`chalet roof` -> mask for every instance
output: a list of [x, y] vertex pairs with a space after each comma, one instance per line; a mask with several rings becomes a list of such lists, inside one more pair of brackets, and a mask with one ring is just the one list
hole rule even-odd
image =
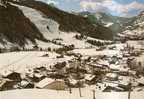
[[144, 84], [144, 77], [142, 77], [136, 81], [138, 81], [138, 83]]
[[36, 87], [41, 88], [43, 88], [54, 81], [55, 80], [50, 78], [46, 78], [42, 80], [36, 84]]
[[117, 92], [124, 91], [122, 88], [116, 87], [107, 86], [103, 91], [103, 92], [107, 92], [116, 91]]
[[113, 78], [117, 78], [119, 76], [117, 74], [113, 73], [109, 73], [105, 75], [108, 77]]
[[34, 76], [38, 78], [40, 78], [44, 76], [45, 75], [43, 75], [40, 73], [34, 73]]
[[95, 77], [95, 75], [87, 74], [85, 77], [85, 79], [90, 81], [91, 80]]

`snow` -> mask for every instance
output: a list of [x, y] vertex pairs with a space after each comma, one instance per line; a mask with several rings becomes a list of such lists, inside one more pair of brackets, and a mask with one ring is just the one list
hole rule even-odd
[[[47, 50], [48, 48], [55, 49], [61, 48], [62, 46], [54, 44], [55, 43], [49, 42], [45, 42], [38, 40], [36, 40], [36, 42], [39, 48], [41, 48]], [[36, 45], [31, 42], [32, 41], [27, 40], [27, 44], [25, 46], [26, 49], [34, 49], [32, 48]]]
[[130, 46], [134, 47], [135, 49], [139, 49], [143, 48], [144, 44], [144, 41], [142, 40], [137, 41], [135, 40], [129, 40], [128, 42], [127, 40], [127, 44]]
[[107, 22], [109, 23], [106, 23], [105, 27], [109, 27], [114, 24], [111, 22]]
[[53, 82], [55, 80], [50, 78], [46, 78], [44, 79], [35, 85], [37, 86], [35, 87], [42, 88], [43, 88], [47, 85]]
[[50, 43], [39, 41], [41, 40], [36, 40], [37, 43], [40, 48], [45, 49], [49, 48], [53, 49], [57, 49], [62, 47], [62, 46], [54, 44], [55, 43], [48, 42]]
[[[0, 97], [2, 99], [93, 99], [93, 94], [92, 90], [89, 89], [89, 90], [86, 89], [82, 90], [82, 97], [79, 96], [79, 94], [78, 89], [72, 89], [72, 94], [71, 94], [67, 91], [59, 91], [49, 90], [33, 89], [29, 89], [25, 90], [19, 90], [9, 91], [1, 92]], [[96, 99], [128, 99], [128, 92], [118, 92], [120, 93], [114, 92], [109, 92], [111, 93], [103, 92], [105, 93], [96, 92], [96, 96], [95, 94]], [[144, 92], [132, 92], [131, 95], [131, 99], [143, 99], [144, 95]]]
[[[37, 27], [46, 39], [51, 40], [55, 39], [60, 38], [62, 39], [61, 43], [64, 44], [69, 45], [74, 44], [76, 48], [82, 48], [89, 47], [92, 45], [88, 43], [87, 44], [86, 40], [78, 40], [75, 38], [73, 37], [77, 34], [79, 33], [68, 32], [70, 33], [60, 31], [59, 28], [59, 23], [58, 23], [55, 21], [54, 20], [43, 17], [44, 16], [43, 13], [31, 8], [27, 7], [14, 4], [12, 5], [16, 6], [23, 11], [24, 15], [30, 19]], [[37, 39], [37, 44], [41, 46], [42, 47], [46, 48], [47, 47], [53, 47], [53, 45], [56, 47], [59, 47], [55, 45], [55, 44], [51, 45], [45, 43], [41, 41], [38, 41]]]
[[105, 75], [107, 76], [106, 77], [114, 78], [118, 77], [118, 75], [114, 73], [109, 73]]
[[[35, 22], [35, 24], [43, 35], [45, 36], [43, 37], [50, 37], [52, 33], [53, 35], [53, 33], [58, 34], [59, 32], [59, 28], [58, 30], [59, 24], [58, 23], [50, 19], [43, 18], [42, 14], [38, 11], [34, 9], [28, 7], [16, 5], [14, 5], [20, 8], [18, 9], [21, 9], [26, 17], [28, 17], [34, 24]], [[47, 26], [49, 26], [49, 29], [47, 29]]]
[[90, 81], [91, 80], [96, 76], [89, 74], [88, 73], [85, 77], [85, 79]]
[[120, 54], [118, 50], [110, 50], [106, 49], [102, 51], [96, 51], [96, 49], [94, 48], [90, 48], [92, 49], [76, 49], [72, 51], [75, 53], [79, 53], [85, 56], [91, 56], [104, 55], [110, 56], [119, 55]]
[[103, 40], [90, 37], [87, 37], [88, 40], [93, 40], [105, 43], [106, 42], [111, 43], [113, 41], [107, 40]]
[[[62, 40], [55, 40], [58, 42], [67, 45], [71, 45], [71, 44], [75, 45], [76, 49], [75, 48], [72, 52], [81, 54], [84, 56], [97, 56], [102, 55], [111, 56], [109, 57], [115, 56], [123, 58], [121, 50], [123, 49], [126, 44], [114, 44], [110, 45], [105, 49], [100, 51], [96, 50], [96, 47], [94, 47], [90, 44], [86, 42], [86, 39], [81, 40], [77, 40], [74, 36], [78, 33], [68, 32], [70, 33], [63, 32], [59, 30], [59, 23], [58, 23], [51, 19], [45, 18], [43, 17], [42, 13], [34, 9], [27, 7], [17, 5], [13, 4], [15, 6], [19, 7], [24, 13], [38, 28], [43, 35], [49, 40], [53, 40], [59, 38]], [[0, 99], [7, 99], [11, 98], [18, 99], [20, 98], [25, 99], [57, 99], [93, 99], [93, 94], [92, 90], [96, 90], [96, 95], [96, 99], [114, 99], [112, 98], [119, 99], [127, 99], [128, 95], [128, 93], [124, 92], [123, 93], [119, 92], [119, 93], [114, 92], [108, 93], [102, 93], [101, 91], [105, 88], [105, 84], [109, 86], [117, 87], [118, 83], [119, 84], [127, 85], [130, 81], [131, 77], [120, 76], [118, 79], [117, 83], [107, 82], [99, 83], [102, 87], [101, 86], [101, 90], [97, 90], [95, 85], [89, 86], [87, 84], [85, 88], [81, 88], [82, 90], [82, 97], [79, 96], [79, 90], [76, 88], [72, 88], [72, 94], [70, 94], [68, 90], [66, 91], [59, 91], [39, 89], [33, 89], [23, 90], [25, 89], [20, 90], [6, 91], [0, 93]], [[43, 66], [47, 68], [51, 65], [55, 64], [59, 62], [67, 61], [72, 59], [72, 57], [64, 56], [64, 58], [56, 58], [59, 54], [53, 53], [55, 52], [35, 51], [31, 51], [27, 52], [21, 51], [23, 52], [18, 52], [4, 53], [0, 54], [0, 72], [4, 77], [13, 71], [14, 71], [18, 72], [22, 74], [28, 73], [32, 74], [34, 72], [32, 71], [27, 71], [30, 69]], [[117, 69], [121, 71], [128, 71], [129, 68], [124, 68], [124, 66], [118, 62], [115, 64], [109, 64], [109, 60], [101, 60], [96, 63], [101, 65], [95, 65], [98, 66], [107, 65], [112, 69]], [[44, 49], [48, 48], [49, 47], [53, 49], [63, 47], [60, 45], [58, 45], [51, 42], [47, 43], [39, 40], [36, 40], [38, 46]], [[54, 81], [55, 80], [48, 78], [43, 79], [43, 80], [36, 84], [37, 87], [42, 88], [48, 84]], [[144, 92], [132, 92], [132, 94], [131, 99], [143, 99], [144, 95]], [[126, 42], [129, 44], [133, 44], [132, 46], [137, 47], [135, 48], [140, 48], [144, 47], [136, 41], [137, 42], [131, 41]], [[109, 73], [105, 76], [108, 77], [115, 78], [119, 76], [113, 73]], [[84, 79], [91, 80], [94, 76], [90, 74], [86, 74]], [[88, 37], [87, 39], [91, 40], [95, 40], [103, 42], [112, 42], [110, 41], [106, 41], [92, 38]], [[32, 48], [33, 44], [29, 41], [27, 41], [28, 45], [25, 46], [28, 48]], [[77, 82], [76, 80], [72, 79], [68, 78], [72, 84], [76, 84]], [[130, 31], [128, 30], [124, 32], [128, 34], [126, 35], [136, 35], [134, 34]], [[38, 77], [39, 77], [43, 76], [39, 73], [35, 73], [34, 75]], [[144, 57], [144, 55], [143, 55], [137, 59], [143, 61]], [[144, 79], [144, 78], [142, 78], [137, 81], [143, 83]], [[28, 83], [24, 81], [20, 84], [24, 85]], [[48, 54], [48, 57], [43, 57], [41, 56]], [[106, 25], [109, 26], [113, 24], [114, 23], [110, 23]], [[113, 47], [115, 48], [111, 50], [109, 47]]]
[[20, 84], [22, 85], [20, 86], [25, 86], [25, 85], [29, 84], [29, 82], [23, 80], [23, 82], [22, 80]]
[[61, 38], [64, 40], [62, 41], [58, 41], [61, 42], [63, 44], [67, 45], [71, 45], [71, 44], [75, 45], [75, 48], [86, 48], [91, 47], [91, 44], [87, 43], [86, 40], [77, 40], [75, 37], [75, 35], [78, 33], [68, 32], [70, 33], [61, 32], [60, 33], [57, 37], [55, 35], [55, 38]]
[[[54, 64], [58, 62], [61, 62], [66, 61], [71, 59], [71, 57], [66, 57], [57, 59], [57, 58], [55, 57], [59, 55], [53, 52], [37, 51], [32, 51], [26, 52], [20, 51], [22, 52], [16, 52], [4, 53], [0, 54], [0, 61], [1, 59], [0, 66], [0, 73], [4, 74], [5, 75], [9, 74], [12, 71], [16, 71], [22, 73], [27, 70], [27, 69], [32, 68], [43, 66], [49, 68], [49, 66]], [[50, 56], [48, 57], [41, 57], [44, 55], [47, 54]]]
[[142, 77], [138, 79], [138, 82], [142, 84], [144, 84], [144, 77]]

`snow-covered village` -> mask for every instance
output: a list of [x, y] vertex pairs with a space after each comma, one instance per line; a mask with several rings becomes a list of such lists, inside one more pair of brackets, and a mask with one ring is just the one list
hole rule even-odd
[[[79, 12], [66, 12], [57, 7], [54, 1], [57, 0], [49, 0], [49, 4], [42, 0], [0, 0], [0, 99], [64, 99], [128, 99], [143, 99], [144, 97], [144, 4], [140, 4], [143, 9], [137, 16], [127, 17], [115, 16], [102, 12], [92, 13], [87, 11]], [[98, 0], [88, 2], [100, 3]], [[107, 0], [104, 0], [103, 3], [106, 3]], [[132, 5], [139, 2], [132, 0], [136, 2]]]

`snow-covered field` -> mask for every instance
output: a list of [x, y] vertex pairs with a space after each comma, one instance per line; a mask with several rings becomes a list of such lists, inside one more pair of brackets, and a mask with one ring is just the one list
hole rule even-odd
[[[60, 91], [46, 90], [30, 89], [27, 90], [17, 90], [11, 91], [1, 92], [0, 95], [0, 99], [93, 99], [93, 94], [92, 90], [86, 90], [88, 89], [82, 90], [82, 97], [79, 96], [79, 92], [78, 89], [74, 89], [71, 95], [68, 91]], [[97, 92], [96, 94], [95, 92], [95, 98], [98, 99], [128, 99], [128, 94], [127, 92], [119, 93], [115, 92], [107, 93], [101, 93]], [[132, 92], [131, 94], [131, 98], [129, 99], [143, 99], [144, 97], [144, 92]]]
[[[14, 71], [22, 73], [28, 68], [32, 68], [44, 66], [45, 67], [49, 67], [49, 66], [54, 64], [58, 62], [66, 61], [70, 59], [70, 57], [66, 57], [57, 59], [56, 56], [58, 56], [58, 54], [52, 52], [36, 51], [33, 51], [29, 52], [16, 52], [6, 53], [0, 54], [0, 73], [4, 73], [4, 74], [9, 71]], [[46, 57], [41, 57], [44, 55], [47, 54], [50, 56]]]
[[71, 52], [78, 53], [79, 53], [85, 56], [93, 56], [102, 55], [106, 55], [110, 56], [119, 55], [120, 54], [118, 50], [108, 50], [108, 49], [101, 51], [96, 51], [96, 48], [91, 48], [93, 49], [76, 49]]

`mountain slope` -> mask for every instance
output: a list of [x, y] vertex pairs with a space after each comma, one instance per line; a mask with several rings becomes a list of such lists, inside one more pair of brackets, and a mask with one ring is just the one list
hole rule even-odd
[[144, 38], [144, 15], [138, 15], [140, 16], [136, 16], [133, 20], [133, 21], [130, 22], [125, 29], [125, 31], [123, 31], [120, 35], [126, 38], [126, 39], [137, 40], [143, 40]]
[[134, 18], [127, 18], [115, 16], [112, 16], [111, 14], [100, 12], [95, 13], [85, 12], [80, 12], [79, 14], [88, 18], [93, 24], [97, 24], [97, 23], [101, 24], [101, 25], [109, 28], [110, 29], [115, 33], [117, 33], [123, 31], [123, 29], [127, 23], [128, 23]]
[[44, 17], [49, 18], [59, 23], [60, 25], [59, 29], [62, 31], [69, 32], [76, 32], [87, 35], [88, 36], [101, 39], [110, 39], [108, 40], [112, 39], [113, 35], [112, 31], [111, 30], [107, 28], [102, 26], [102, 25], [97, 24], [97, 26], [96, 26], [92, 24], [91, 23], [88, 19], [81, 16], [68, 13], [60, 10], [54, 7], [50, 6], [49, 5], [39, 1], [29, 0], [31, 1], [23, 1], [18, 3], [18, 4], [33, 8], [34, 9], [35, 9], [43, 13], [44, 15]]
[[[75, 45], [76, 45], [78, 49], [80, 45], [82, 45], [81, 47], [89, 46], [92, 44], [87, 43], [86, 40], [77, 40], [74, 36], [78, 34], [77, 33], [90, 37], [99, 39], [112, 40], [113, 38], [113, 34], [111, 30], [106, 27], [101, 26], [103, 25], [97, 24], [93, 25], [89, 20], [88, 18], [85, 18], [79, 15], [76, 15], [65, 12], [58, 9], [53, 6], [44, 3], [39, 1], [31, 0], [27, 0], [20, 2], [15, 2], [10, 0], [8, 4], [6, 6], [0, 5], [0, 47], [2, 46], [6, 48], [7, 48], [8, 44], [11, 46], [19, 46], [24, 47], [27, 45], [31, 44], [31, 47], [35, 45], [44, 45], [46, 49], [47, 48], [48, 48], [50, 44], [51, 46], [56, 45], [56, 47], [60, 47], [61, 46], [74, 44]], [[55, 41], [57, 40], [56, 39], [62, 39], [60, 40]]]
[[7, 8], [6, 8], [2, 6], [0, 6], [0, 29], [1, 43], [5, 44], [4, 39], [12, 43], [17, 44], [21, 46], [23, 46], [26, 42], [26, 40], [30, 40], [31, 42], [35, 43], [35, 39], [37, 39], [41, 40], [46, 41], [46, 40], [34, 24], [26, 17], [24, 15], [21, 10], [20, 10], [16, 7], [9, 4], [8, 3]]

